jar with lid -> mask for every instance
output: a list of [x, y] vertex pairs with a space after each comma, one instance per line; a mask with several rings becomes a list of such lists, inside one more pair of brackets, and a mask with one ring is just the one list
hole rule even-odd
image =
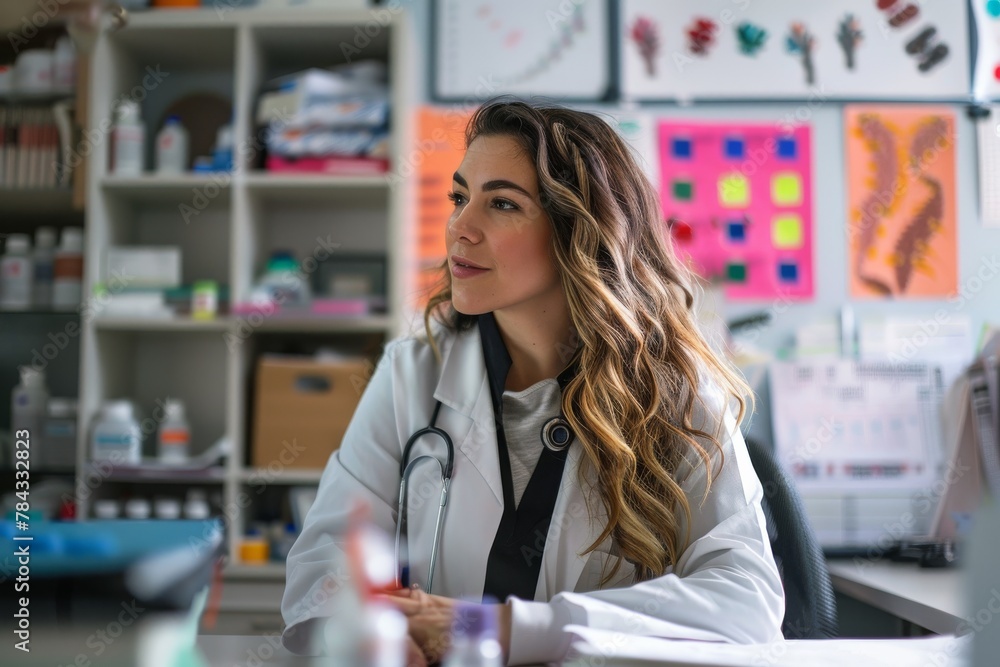
[[91, 443], [91, 456], [94, 461], [113, 461], [118, 463], [137, 464], [141, 463], [142, 443], [142, 433], [140, 424], [136, 416], [134, 403], [127, 400], [116, 400], [105, 403], [92, 428]]

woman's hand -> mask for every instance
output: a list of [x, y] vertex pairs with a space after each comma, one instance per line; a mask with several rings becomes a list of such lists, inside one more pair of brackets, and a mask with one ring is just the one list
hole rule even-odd
[[449, 598], [428, 594], [418, 589], [406, 589], [386, 595], [387, 601], [395, 605], [407, 617], [410, 637], [420, 648], [429, 664], [440, 662], [451, 647], [451, 631], [455, 601]]
[[[386, 599], [402, 611], [408, 620], [410, 637], [420, 648], [428, 663], [436, 663], [443, 659], [452, 646], [452, 626], [456, 601], [452, 599], [428, 594], [418, 589], [405, 589], [388, 594]], [[509, 652], [509, 643], [511, 619], [510, 608], [507, 604], [489, 605], [497, 615], [498, 638], [505, 660]]]

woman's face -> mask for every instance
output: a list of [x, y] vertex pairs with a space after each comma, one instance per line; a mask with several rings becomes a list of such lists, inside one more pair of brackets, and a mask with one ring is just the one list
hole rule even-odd
[[535, 165], [514, 138], [506, 136], [480, 136], [471, 143], [458, 170], [454, 176], [453, 191], [449, 196], [456, 205], [448, 223], [446, 237], [452, 283], [452, 304], [459, 313], [471, 315], [504, 310], [512, 313], [537, 308], [540, 315], [552, 298], [562, 298], [562, 288], [551, 251], [552, 232], [550, 219], [541, 206]]

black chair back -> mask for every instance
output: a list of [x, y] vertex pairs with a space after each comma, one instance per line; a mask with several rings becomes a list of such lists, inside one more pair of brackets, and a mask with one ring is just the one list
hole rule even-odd
[[786, 639], [818, 639], [837, 637], [837, 616], [835, 599], [824, 556], [808, 520], [802, 500], [790, 477], [775, 458], [771, 448], [751, 439], [746, 440], [752, 463], [764, 490], [762, 503], [773, 553], [781, 575], [785, 592], [786, 608], [781, 631]]

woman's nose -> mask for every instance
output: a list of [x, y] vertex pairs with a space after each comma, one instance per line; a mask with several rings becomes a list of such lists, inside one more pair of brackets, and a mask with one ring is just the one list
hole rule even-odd
[[481, 227], [474, 211], [471, 206], [467, 204], [459, 210], [456, 210], [450, 219], [448, 225], [448, 231], [453, 238], [464, 241], [468, 243], [476, 243], [480, 241], [482, 237]]

